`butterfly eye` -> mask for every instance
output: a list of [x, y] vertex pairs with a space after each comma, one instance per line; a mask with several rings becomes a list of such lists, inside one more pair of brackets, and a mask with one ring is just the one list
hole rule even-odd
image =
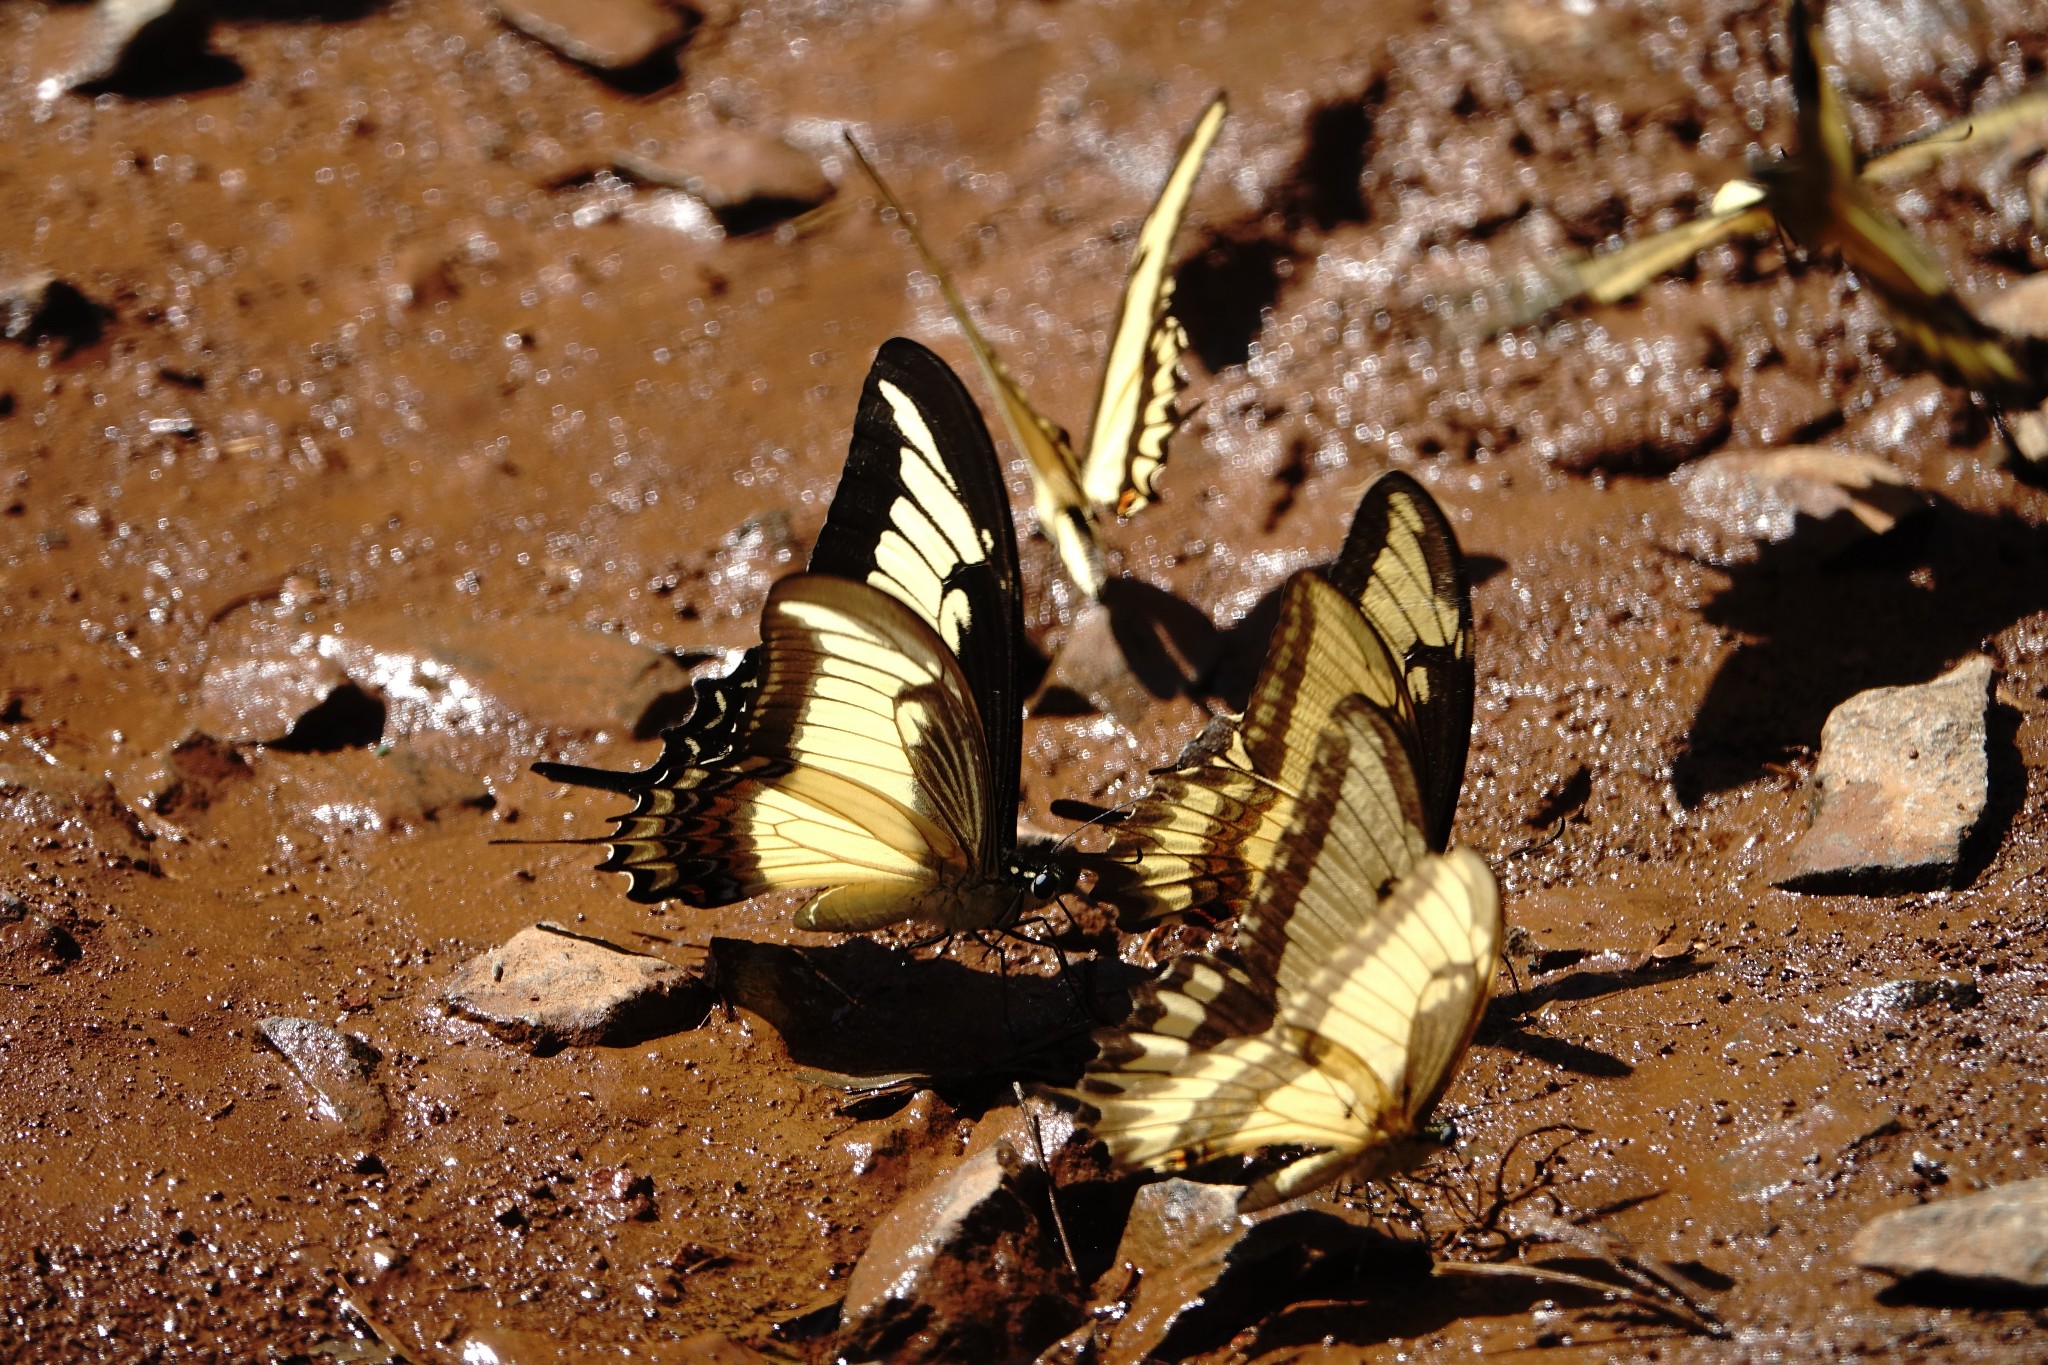
[[1029, 874], [1031, 895], [1042, 901], [1050, 901], [1073, 889], [1075, 873], [1071, 867], [1055, 863], [1033, 869], [1021, 869]]
[[1455, 1147], [1459, 1140], [1459, 1133], [1454, 1121], [1447, 1119], [1434, 1119], [1416, 1129], [1419, 1136], [1437, 1145], [1449, 1148]]

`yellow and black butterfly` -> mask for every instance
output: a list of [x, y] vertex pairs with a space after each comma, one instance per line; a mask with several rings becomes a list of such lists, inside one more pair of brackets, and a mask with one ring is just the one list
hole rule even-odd
[[922, 345], [898, 338], [881, 346], [862, 392], [847, 464], [807, 570], [776, 582], [763, 609], [761, 642], [728, 677], [700, 683], [691, 717], [665, 734], [661, 760], [641, 773], [540, 762], [534, 770], [554, 780], [620, 792], [636, 799], [611, 836], [581, 842], [611, 845], [601, 870], [626, 872], [633, 900], [719, 906], [784, 888], [826, 887], [799, 911], [795, 923], [808, 930], [859, 931], [917, 918], [958, 931], [999, 925], [1013, 918], [1033, 882], [1014, 855], [1021, 720], [1016, 660], [1022, 636], [1016, 546], [1001, 468], [983, 422], [957, 376]]
[[1170, 440], [1184, 415], [1177, 407], [1188, 335], [1171, 308], [1175, 284], [1169, 253], [1187, 209], [1204, 157], [1219, 133], [1228, 105], [1220, 94], [1205, 109], [1185, 137], [1164, 187], [1141, 229], [1113, 327], [1084, 457], [1064, 429], [1038, 411], [974, 322], [965, 301], [903, 207], [849, 133], [847, 141], [862, 167], [909, 234], [927, 270], [933, 275], [993, 394], [1011, 439], [1028, 460], [1040, 532], [1052, 541], [1073, 580], [1091, 596], [1098, 596], [1106, 576], [1095, 524], [1103, 508], [1127, 518], [1151, 500]]
[[1823, 70], [1825, 40], [1802, 0], [1792, 0], [1788, 24], [1791, 51], [1791, 76], [1797, 121], [1795, 149], [1779, 161], [1756, 168], [1765, 208], [1792, 241], [1809, 255], [1832, 250], [1878, 296], [1895, 328], [1940, 374], [1998, 404], [2035, 405], [2042, 399], [2041, 377], [2031, 373], [2010, 339], [1972, 314], [1956, 295], [1942, 267], [1926, 246], [1881, 204], [1858, 174], [1849, 131], [1836, 91]]
[[1363, 494], [1343, 547], [1321, 577], [1351, 611], [1286, 613], [1277, 626], [1264, 668], [1242, 716], [1213, 720], [1119, 822], [1107, 852], [1076, 857], [1096, 873], [1095, 897], [1116, 906], [1126, 926], [1173, 914], [1229, 915], [1255, 891], [1306, 780], [1316, 741], [1337, 705], [1356, 692], [1397, 718], [1421, 785], [1422, 815], [1418, 828], [1428, 848], [1446, 847], [1469, 742], [1474, 690], [1469, 586], [1454, 534], [1437, 503], [1412, 478], [1397, 471], [1381, 475]]
[[[1131, 1021], [1105, 1035], [1079, 1096], [1094, 1111], [1091, 1128], [1122, 1167], [1182, 1168], [1263, 1148], [1313, 1149], [1256, 1182], [1239, 1206], [1247, 1210], [1278, 1202], [1349, 1172], [1370, 1178], [1410, 1163], [1429, 1138], [1423, 1123], [1467, 1046], [1490, 994], [1503, 930], [1496, 884], [1482, 859], [1465, 848], [1443, 850], [1467, 735], [1419, 718], [1453, 697], [1426, 705], [1410, 686], [1464, 682], [1464, 716], [1469, 724], [1469, 611], [1426, 584], [1464, 583], [1446, 530], [1450, 564], [1416, 578], [1414, 549], [1385, 551], [1377, 559], [1401, 581], [1345, 590], [1326, 576], [1304, 571], [1288, 581], [1274, 641], [1236, 741], [1175, 775], [1211, 770], [1223, 779], [1204, 792], [1234, 791], [1228, 807], [1204, 802], [1165, 801], [1137, 813], [1150, 822], [1156, 853], [1171, 869], [1163, 884], [1184, 896], [1192, 842], [1214, 835], [1206, 900], [1211, 912], [1237, 915], [1234, 955], [1178, 959], [1160, 980], [1140, 989]], [[1427, 526], [1443, 526], [1433, 502], [1404, 479], [1389, 490], [1384, 480], [1367, 492], [1354, 533], [1380, 515], [1376, 502]], [[1399, 604], [1397, 632], [1445, 642], [1405, 663], [1385, 637], [1370, 602]], [[1256, 769], [1253, 744], [1277, 736], [1284, 750]], [[1156, 851], [1169, 832], [1182, 839], [1173, 851]], [[1377, 534], [1391, 548], [1407, 531]], [[1160, 897], [1159, 909], [1180, 908], [1174, 895]], [[1253, 871], [1234, 881], [1230, 864]]]
[[2038, 404], [2045, 388], [2019, 343], [1974, 316], [1958, 298], [1940, 264], [1922, 242], [1880, 203], [1872, 187], [1902, 179], [1957, 151], [1990, 144], [2048, 115], [2048, 91], [2035, 90], [1993, 110], [1953, 122], [1858, 165], [1837, 93], [1824, 75], [1824, 39], [1802, 3], [1794, 3], [1788, 23], [1796, 120], [1795, 148], [1784, 157], [1755, 167], [1753, 179], [1729, 181], [1718, 190], [1706, 214], [1608, 253], [1560, 263], [1515, 286], [1515, 297], [1486, 319], [1491, 331], [1527, 323], [1577, 297], [1604, 304], [1627, 298], [1667, 271], [1720, 242], [1776, 226], [1808, 255], [1833, 250], [1877, 295], [1898, 332], [1943, 376], [2001, 406]]

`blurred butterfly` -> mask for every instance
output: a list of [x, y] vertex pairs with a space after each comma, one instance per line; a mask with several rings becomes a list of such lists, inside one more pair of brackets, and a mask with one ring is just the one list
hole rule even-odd
[[799, 928], [856, 932], [916, 918], [959, 931], [1008, 923], [1033, 884], [1014, 854], [1021, 718], [1017, 674], [1021, 621], [1015, 539], [1001, 470], [985, 427], [957, 376], [928, 349], [900, 337], [882, 345], [863, 388], [846, 467], [807, 570], [776, 582], [762, 611], [762, 640], [728, 677], [699, 683], [691, 717], [665, 734], [661, 758], [642, 773], [539, 762], [534, 771], [557, 781], [621, 792], [636, 802], [608, 838], [575, 841], [611, 846], [599, 870], [627, 872], [632, 900], [718, 907], [780, 888], [823, 887], [795, 916]]
[[1757, 167], [1754, 179], [1729, 181], [1717, 191], [1705, 215], [1603, 254], [1558, 263], [1505, 287], [1502, 306], [1486, 308], [1486, 331], [1523, 325], [1578, 297], [1604, 304], [1627, 298], [1658, 277], [1722, 241], [1778, 227], [1808, 254], [1831, 249], [1876, 292], [1898, 332], [1944, 376], [2002, 406], [2038, 403], [2041, 387], [2017, 344], [1967, 311], [1928, 248], [1879, 203], [1871, 187], [1903, 180], [1955, 152], [1992, 146], [2029, 124], [2048, 120], [2048, 89], [2029, 92], [1996, 109], [1959, 119], [1873, 158], [1858, 169], [1837, 94], [1822, 72], [1823, 39], [1802, 4], [1795, 4], [1789, 21], [1797, 141], [1789, 156]]
[[1130, 1021], [1107, 1033], [1079, 1088], [1114, 1162], [1125, 1167], [1182, 1168], [1275, 1146], [1311, 1149], [1255, 1183], [1239, 1206], [1249, 1210], [1287, 1199], [1351, 1172], [1367, 1179], [1410, 1164], [1432, 1140], [1425, 1122], [1473, 1034], [1490, 992], [1503, 930], [1497, 888], [1484, 862], [1465, 848], [1443, 852], [1466, 752], [1471, 700], [1470, 623], [1463, 567], [1440, 511], [1413, 480], [1390, 474], [1369, 488], [1337, 566], [1290, 578], [1267, 661], [1241, 723], [1180, 764], [1137, 808], [1118, 840], [1138, 853], [1137, 873], [1097, 894], [1130, 896], [1138, 917], [1192, 908], [1236, 917], [1234, 954], [1182, 957], [1139, 993]]
[[1204, 110], [1186, 136], [1159, 197], [1142, 227], [1115, 320], [1084, 455], [1078, 452], [1066, 430], [1038, 411], [974, 322], [967, 304], [904, 208], [849, 133], [847, 141], [863, 169], [910, 236], [928, 272], [934, 277], [993, 394], [1011, 439], [1028, 460], [1040, 530], [1052, 541], [1071, 578], [1092, 597], [1099, 595], [1106, 574], [1094, 522], [1105, 507], [1126, 518], [1151, 501], [1170, 440], [1184, 416], [1177, 407], [1188, 335], [1171, 308], [1175, 283], [1168, 254], [1185, 215], [1203, 160], [1219, 132], [1228, 107], [1220, 94]]
[[1970, 312], [1954, 292], [1942, 267], [1925, 245], [1881, 205], [1857, 173], [1849, 130], [1834, 88], [1822, 69], [1826, 51], [1822, 34], [1801, 0], [1793, 0], [1788, 20], [1792, 56], [1791, 75], [1797, 123], [1796, 148], [1780, 160], [1757, 168], [1763, 207], [1800, 249], [1810, 255], [1832, 250], [1878, 296], [1895, 328], [1939, 373], [1998, 405], [2034, 406], [2042, 400], [2042, 386], [2009, 339]]

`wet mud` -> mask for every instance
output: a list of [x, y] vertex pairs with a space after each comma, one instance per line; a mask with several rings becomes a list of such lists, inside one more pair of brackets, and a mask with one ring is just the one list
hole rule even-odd
[[[970, 366], [941, 300], [838, 146], [849, 125], [876, 154], [1041, 408], [1080, 425], [1133, 235], [1186, 124], [1220, 86], [1233, 104], [1178, 248], [1196, 413], [1175, 442], [1158, 504], [1108, 534], [1111, 566], [1171, 596], [1158, 633], [1203, 664], [1194, 684], [1127, 678], [1111, 713], [1065, 673], [1025, 728], [1023, 819], [1062, 832], [1054, 800], [1120, 801], [1250, 680], [1284, 575], [1333, 553], [1368, 477], [1407, 468], [1449, 509], [1474, 568], [1480, 691], [1457, 835], [1494, 864], [1516, 934], [1499, 997], [1445, 1102], [1459, 1143], [1402, 1181], [1333, 1198], [1406, 1239], [1401, 1255], [1290, 1234], [1201, 1322], [1144, 1299], [1174, 1358], [1368, 1361], [1537, 1352], [1553, 1359], [2033, 1358], [2048, 1332], [2039, 1304], [1913, 1294], [1845, 1258], [1866, 1220], [1915, 1201], [2041, 1174], [2047, 1157], [2048, 497], [2016, 480], [1979, 409], [1901, 355], [1867, 293], [1771, 239], [1732, 242], [1626, 303], [1459, 347], [1431, 311], [1480, 276], [1677, 222], [1789, 132], [1782, 16], [1752, 3], [723, 5], [656, 29], [650, 53], [621, 68], [573, 60], [473, 5], [223, 4], [202, 32], [65, 89], [104, 41], [87, 7], [28, 0], [0, 9], [0, 781], [1, 1335], [37, 1359], [304, 1358], [328, 1344], [414, 1360], [744, 1357], [829, 1359], [852, 1272], [892, 1209], [1016, 1121], [1011, 1081], [1071, 1079], [1091, 1020], [1179, 940], [1119, 941], [1087, 912], [1051, 951], [914, 950], [914, 931], [843, 943], [793, 930], [789, 897], [708, 912], [632, 905], [584, 847], [496, 842], [590, 837], [618, 803], [529, 775], [532, 760], [641, 765], [698, 676], [752, 643], [766, 585], [804, 560], [834, 488], [860, 383], [877, 345], [900, 332]], [[1995, 661], [1991, 809], [1954, 885], [1890, 895], [1793, 895], [1772, 874], [1807, 821], [1815, 751], [1829, 710], [1864, 688], [1927, 681], [1976, 652]], [[1932, 511], [1840, 553], [1703, 557], [1676, 468], [1791, 442], [1874, 454], [1932, 497]], [[447, 1007], [458, 971], [540, 921], [682, 966], [707, 987], [696, 1008], [595, 1044], [532, 1046]], [[1853, 128], [1867, 149], [2019, 92], [2048, 64], [2048, 9], [1984, 0], [1929, 37], [1837, 0]], [[2040, 141], [1922, 172], [1895, 202], [1973, 299], [2045, 264], [2026, 189]], [[1534, 1247], [1671, 1265], [1725, 1333], [1514, 1274], [1418, 1277], [1416, 1246], [1456, 1265], [1515, 1264]], [[1090, 624], [1045, 541], [1025, 536], [1027, 631], [1048, 660]], [[1071, 1215], [1082, 1272], [1109, 1277], [1135, 1187], [1094, 1185]], [[988, 1307], [1026, 1359], [1074, 1321]], [[686, 188], [701, 140], [718, 139], [716, 207]]]

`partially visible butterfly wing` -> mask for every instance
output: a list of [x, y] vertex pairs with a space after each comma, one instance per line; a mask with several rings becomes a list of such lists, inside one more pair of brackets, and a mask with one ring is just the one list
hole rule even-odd
[[[635, 810], [618, 818], [604, 870], [628, 873], [634, 900], [720, 906], [775, 889], [810, 886], [847, 888], [822, 895], [799, 919], [800, 927], [864, 929], [906, 918], [943, 918], [944, 899], [972, 880], [988, 803], [987, 755], [974, 698], [952, 654], [915, 613], [886, 593], [837, 577], [799, 573], [777, 582], [764, 609], [758, 686], [736, 725], [730, 750], [706, 766], [683, 761], [702, 752], [670, 742], [659, 765], [632, 785], [606, 783], [636, 796]], [[865, 911], [860, 922], [842, 923], [834, 899], [858, 901]], [[589, 771], [544, 764], [546, 775], [573, 782]]]
[[1475, 685], [1470, 585], [1455, 534], [1440, 507], [1412, 477], [1391, 470], [1374, 481], [1363, 494], [1344, 545], [1324, 576], [1359, 608], [1401, 668], [1414, 717], [1416, 763], [1424, 798], [1424, 827], [1430, 848], [1446, 848], [1469, 747]]
[[1121, 1166], [1179, 1167], [1280, 1143], [1323, 1149], [1255, 1187], [1247, 1205], [1282, 1199], [1347, 1168], [1403, 1161], [1418, 1119], [1441, 1092], [1484, 1007], [1498, 953], [1500, 918], [1497, 891], [1484, 863], [1467, 850], [1422, 855], [1390, 895], [1381, 896], [1383, 871], [1408, 856], [1396, 830], [1402, 769], [1379, 761], [1402, 751], [1393, 731], [1371, 707], [1349, 704], [1334, 719], [1283, 837], [1281, 855], [1245, 914], [1253, 928], [1242, 968], [1191, 956], [1174, 964], [1160, 981], [1142, 990], [1129, 1026], [1108, 1036], [1081, 1089], [1100, 1117], [1092, 1126]]
[[914, 220], [849, 133], [846, 140], [861, 167], [908, 233], [925, 269], [933, 276], [994, 397], [1011, 440], [1026, 459], [1032, 475], [1035, 508], [1042, 532], [1052, 541], [1071, 577], [1092, 597], [1098, 595], [1105, 579], [1100, 548], [1096, 541], [1091, 513], [1081, 487], [1081, 462], [1066, 431], [1037, 410], [973, 320], [966, 301], [923, 238]]
[[895, 337], [880, 347], [862, 393], [845, 470], [810, 560], [810, 570], [866, 582], [907, 604], [953, 652], [978, 708], [989, 752], [990, 790], [996, 795], [984, 847], [1005, 857], [1014, 839], [1014, 823], [1007, 808], [1017, 789], [1022, 719], [1017, 664], [1022, 637], [1022, 606], [1016, 542], [1002, 471], [985, 426], [966, 389], [946, 363], [915, 341]]
[[1170, 174], [1142, 228], [1113, 327], [1080, 475], [1082, 493], [1091, 506], [1113, 506], [1119, 516], [1130, 516], [1153, 498], [1156, 478], [1165, 461], [1169, 442], [1183, 417], [1176, 407], [1182, 383], [1181, 360], [1189, 342], [1185, 328], [1171, 310], [1174, 287], [1171, 252], [1206, 156], [1227, 115], [1227, 101], [1221, 93], [1211, 101], [1184, 138]]
[[1188, 911], [1224, 917], [1242, 910], [1273, 861], [1273, 844], [1290, 822], [1322, 735], [1341, 702], [1360, 694], [1385, 711], [1411, 744], [1415, 721], [1401, 670], [1365, 616], [1339, 590], [1312, 572], [1290, 578], [1264, 666], [1234, 733], [1218, 724], [1218, 743], [1192, 747], [1178, 766], [1157, 776], [1153, 789], [1120, 821], [1107, 851], [1083, 859], [1096, 873], [1095, 897], [1115, 905], [1126, 925]]
[[1915, 175], [1954, 154], [1977, 152], [1994, 147], [2031, 125], [2048, 124], [2048, 88], [2035, 88], [1993, 108], [1958, 118], [1911, 138], [1868, 159], [1861, 169], [1862, 178], [1872, 183], [1891, 183]]

